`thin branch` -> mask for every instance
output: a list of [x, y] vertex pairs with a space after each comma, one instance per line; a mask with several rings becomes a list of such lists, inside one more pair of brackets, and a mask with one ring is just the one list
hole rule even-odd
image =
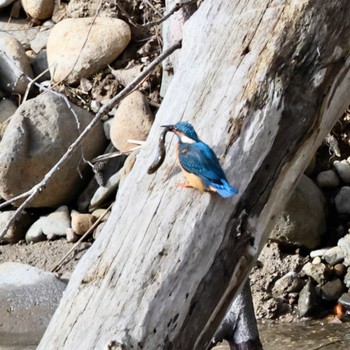
[[102, 107], [92, 120], [75, 141], [71, 144], [66, 152], [45, 176], [41, 182], [32, 188], [29, 196], [15, 212], [0, 233], [0, 243], [10, 227], [15, 221], [24, 208], [26, 208], [35, 196], [45, 188], [52, 177], [71, 156], [74, 150], [80, 145], [87, 135], [100, 120], [105, 115], [109, 113], [114, 107], [117, 104], [137, 87], [159, 64], [176, 50], [181, 48], [181, 39], [160, 55], [152, 62], [128, 85], [118, 94], [111, 99], [107, 104]]
[[55, 272], [61, 267], [63, 263], [66, 259], [75, 249], [83, 240], [86, 236], [92, 232], [112, 208], [113, 203], [111, 203], [104, 213], [100, 216], [88, 230], [85, 234], [81, 236], [81, 237], [65, 255], [54, 267], [51, 271], [51, 272]]

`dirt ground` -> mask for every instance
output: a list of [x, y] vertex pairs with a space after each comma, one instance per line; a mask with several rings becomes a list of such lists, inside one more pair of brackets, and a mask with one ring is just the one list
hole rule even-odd
[[[14, 262], [19, 262], [31, 265], [46, 271], [50, 271], [57, 265], [67, 252], [71, 249], [74, 244], [66, 241], [66, 239], [58, 239], [60, 240], [38, 242], [34, 244], [26, 244], [24, 241], [13, 245], [0, 245], [0, 263], [11, 261]], [[77, 247], [75, 251], [70, 254], [61, 268], [57, 271], [60, 276], [68, 277], [75, 267], [82, 256], [91, 245], [91, 242], [82, 242]]]

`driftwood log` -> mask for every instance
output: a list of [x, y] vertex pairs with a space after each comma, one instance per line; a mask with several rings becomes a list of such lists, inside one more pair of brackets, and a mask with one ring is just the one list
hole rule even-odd
[[[319, 145], [350, 102], [350, 40], [350, 2], [346, 0], [331, 1], [295, 0], [275, 1], [249, 0], [242, 1], [205, 0], [193, 16], [186, 22], [179, 66], [166, 94], [147, 142], [140, 153], [132, 171], [120, 189], [111, 215], [101, 235], [82, 259], [73, 274], [63, 298], [40, 344], [38, 349], [206, 349], [234, 297], [243, 285], [268, 235], [275, 218]], [[241, 191], [228, 201], [212, 194], [177, 187], [175, 182], [182, 181], [182, 175], [176, 172], [174, 149], [175, 138], [169, 138], [168, 154], [164, 164], [153, 177], [146, 173], [158, 140], [160, 125], [185, 120], [192, 122], [202, 139], [214, 148], [231, 183]]]

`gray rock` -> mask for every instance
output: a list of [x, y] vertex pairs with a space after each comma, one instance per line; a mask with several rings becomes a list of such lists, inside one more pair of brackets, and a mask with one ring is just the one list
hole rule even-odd
[[115, 148], [122, 152], [127, 152], [138, 146], [127, 141], [130, 140], [145, 141], [152, 125], [154, 118], [150, 110], [146, 97], [140, 91], [134, 91], [123, 100], [120, 104], [111, 123], [110, 133], [110, 137]]
[[[10, 227], [8, 231], [1, 241], [13, 244], [25, 238], [25, 235], [28, 228], [32, 223], [32, 218], [27, 212], [23, 211], [19, 217]], [[0, 230], [1, 232], [11, 218], [15, 212], [11, 210], [12, 211], [0, 212]]]
[[103, 123], [103, 127], [105, 135], [105, 137], [109, 140], [111, 139], [110, 135], [111, 125], [113, 121], [113, 119], [111, 118], [109, 119]]
[[15, 262], [7, 262], [0, 265], [0, 278], [1, 282], [0, 287], [0, 320], [0, 333], [15, 333], [13, 334], [35, 332], [42, 333], [44, 332], [63, 294], [66, 284], [56, 278], [53, 273], [46, 272], [28, 265]]
[[302, 271], [306, 275], [310, 277], [317, 282], [317, 283], [322, 285], [327, 279], [330, 274], [330, 272], [326, 265], [322, 263], [318, 264], [313, 264], [309, 262], [303, 266]]
[[34, 41], [33, 39], [30, 44], [33, 51], [37, 54], [41, 52], [42, 50], [46, 49], [47, 44], [51, 29], [50, 28], [46, 28], [48, 29], [42, 30], [36, 34]]
[[[64, 99], [54, 94], [45, 93], [33, 99], [29, 100], [20, 106], [12, 118], [0, 143], [0, 197], [8, 199], [25, 192], [41, 181], [49, 170], [53, 167], [79, 135], [75, 118]], [[71, 157], [52, 178], [44, 190], [39, 193], [30, 204], [31, 207], [56, 207], [74, 199], [86, 182], [81, 179], [78, 168], [83, 175], [88, 165], [81, 163], [81, 147], [78, 147], [73, 153]], [[90, 133], [83, 143], [84, 158], [90, 159], [101, 153], [105, 147], [105, 140], [101, 124], [98, 123]], [[71, 108], [75, 111], [80, 124], [81, 130], [87, 126], [93, 117], [86, 111], [71, 104]]]
[[333, 165], [337, 171], [337, 172], [342, 180], [346, 183], [350, 183], [350, 165], [347, 160], [343, 160], [339, 161], [334, 161]]
[[344, 253], [345, 256], [344, 261], [344, 265], [346, 266], [350, 266], [350, 234], [348, 234], [346, 235], [340, 239], [338, 241], [337, 245], [341, 248]]
[[340, 183], [339, 178], [337, 174], [334, 170], [326, 170], [328, 171], [323, 171], [318, 174], [317, 177], [317, 184], [322, 188], [330, 188], [337, 187], [339, 184]]
[[304, 284], [302, 280], [297, 273], [293, 272], [290, 272], [283, 276], [279, 279], [276, 282], [272, 290], [272, 293], [274, 297], [282, 297], [285, 293], [294, 292], [299, 292], [303, 288]]
[[26, 233], [25, 238], [26, 242], [29, 243], [36, 243], [40, 241], [43, 241], [47, 239], [46, 235], [43, 232], [43, 227], [45, 224], [47, 218], [45, 217], [41, 217], [33, 223], [30, 227]]
[[348, 186], [343, 186], [338, 193], [335, 198], [335, 205], [338, 213], [341, 214], [349, 214], [350, 212], [350, 187]]
[[319, 307], [317, 295], [316, 290], [312, 282], [308, 282], [301, 291], [299, 295], [298, 304], [298, 308], [300, 317], [307, 317], [312, 315], [316, 312], [318, 311]]
[[105, 186], [100, 186], [95, 193], [92, 198], [90, 204], [90, 208], [92, 209], [97, 208], [103, 203], [114, 193], [115, 193], [119, 185], [120, 178], [121, 174], [121, 170], [120, 169], [117, 173], [109, 178]]
[[345, 256], [344, 251], [338, 246], [336, 246], [329, 249], [324, 253], [323, 258], [327, 263], [333, 266], [334, 265], [343, 261]]
[[1, 123], [0, 130], [0, 140], [1, 140], [3, 136], [9, 122], [9, 117], [10, 117], [14, 114], [17, 109], [17, 107], [12, 100], [8, 99], [1, 99], [0, 102], [0, 125]]
[[0, 83], [0, 87], [4, 90], [13, 93], [24, 94], [27, 88], [29, 82], [26, 76], [33, 78], [33, 73], [24, 49], [20, 42], [15, 37], [4, 32], [0, 32], [0, 50], [4, 53], [0, 57], [0, 72], [1, 76]]
[[343, 295], [339, 298], [338, 302], [343, 305], [345, 306], [345, 308], [349, 309], [350, 307], [350, 293], [349, 292], [342, 294]]
[[0, 8], [6, 7], [7, 6], [14, 2], [16, 0], [0, 0]]
[[70, 226], [70, 218], [69, 211], [67, 206], [61, 206], [55, 211], [47, 216], [43, 226], [43, 232], [49, 240], [55, 239], [57, 237], [66, 237], [66, 231]]
[[72, 228], [68, 228], [66, 231], [66, 237], [68, 242], [74, 243], [78, 241], [80, 237], [80, 236], [77, 235]]
[[319, 188], [307, 177], [303, 175], [291, 197], [287, 203], [286, 207], [282, 213], [278, 218], [276, 223], [270, 235], [270, 238], [291, 243], [296, 244], [312, 249], [316, 248], [320, 243], [320, 238], [326, 232], [325, 210], [325, 200], [323, 195]]
[[334, 280], [326, 282], [321, 288], [321, 295], [324, 300], [327, 300], [334, 301], [341, 297], [341, 296], [345, 290], [345, 287], [343, 283], [340, 279], [334, 279]]
[[43, 74], [37, 81], [39, 82], [48, 81], [51, 79], [49, 69], [48, 71], [47, 54], [47, 50], [43, 50], [38, 53], [32, 64], [33, 70], [35, 77], [37, 77], [41, 74], [43, 73]]
[[41, 20], [46, 19], [52, 16], [54, 8], [55, 2], [55, 0], [26, 0], [21, 2], [24, 10], [30, 17]]
[[[115, 18], [92, 17], [88, 18], [83, 18], [65, 19], [56, 24], [51, 31], [47, 45], [48, 57], [48, 61], [51, 72], [52, 80], [55, 82], [66, 81], [68, 84], [77, 82], [83, 77], [87, 78], [98, 72], [118, 57], [127, 46], [131, 38], [131, 32], [128, 24], [121, 20]], [[89, 32], [88, 40], [86, 42], [86, 34], [90, 28], [93, 21], [94, 30]]]

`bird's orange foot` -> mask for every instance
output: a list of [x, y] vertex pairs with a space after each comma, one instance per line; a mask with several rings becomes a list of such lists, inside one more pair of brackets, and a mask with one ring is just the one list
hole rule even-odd
[[193, 188], [193, 186], [189, 185], [191, 184], [185, 183], [176, 183], [177, 186], [184, 188]]

